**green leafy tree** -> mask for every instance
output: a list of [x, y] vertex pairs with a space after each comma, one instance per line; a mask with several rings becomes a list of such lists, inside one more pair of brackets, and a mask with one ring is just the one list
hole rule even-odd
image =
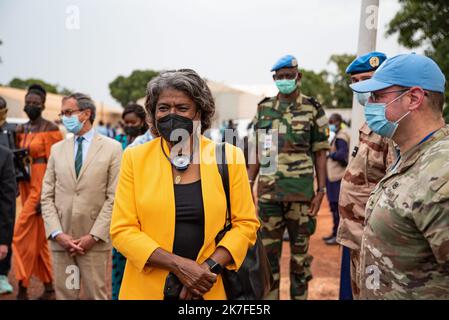
[[15, 88], [23, 89], [27, 89], [31, 84], [40, 84], [48, 93], [52, 93], [64, 95], [69, 95], [74, 92], [73, 91], [65, 87], [61, 87], [58, 85], [51, 84], [44, 81], [40, 79], [32, 79], [34, 78], [26, 79], [14, 78], [9, 82], [8, 86]]
[[328, 75], [326, 71], [322, 71], [318, 73], [310, 70], [300, 69], [301, 74], [302, 72], [301, 88], [301, 92], [306, 95], [316, 98], [324, 107], [332, 107], [333, 95], [332, 97], [331, 87], [330, 83], [327, 81]]
[[119, 76], [113, 80], [109, 85], [110, 92], [112, 97], [120, 103], [123, 107], [131, 102], [135, 102], [139, 99], [145, 96], [146, 86], [149, 81], [160, 73], [156, 71], [150, 70], [134, 70], [129, 77]]
[[65, 87], [61, 87], [63, 88], [58, 89], [58, 94], [65, 95], [63, 96], [68, 96], [73, 93], [74, 93], [74, 91]]
[[10, 87], [22, 89], [26, 89], [32, 84], [39, 84], [49, 93], [53, 93], [57, 94], [58, 93], [57, 86], [55, 85], [50, 84], [42, 80], [38, 79], [32, 79], [34, 78], [27, 79], [13, 78], [8, 84]]
[[339, 55], [335, 54], [330, 56], [329, 63], [331, 64], [335, 64], [336, 68], [336, 72], [330, 75], [331, 89], [332, 87], [333, 102], [332, 106], [336, 108], [352, 108], [353, 94], [352, 90], [349, 86], [350, 81], [350, 77], [345, 71], [347, 67], [356, 57], [355, 55], [347, 54], [343, 54]]
[[[399, 0], [401, 5], [401, 9], [390, 22], [387, 29], [386, 34], [390, 35], [398, 33], [398, 42], [408, 48], [415, 48], [425, 46], [425, 54], [435, 60], [442, 70], [445, 75], [446, 79], [449, 79], [449, 1], [445, 0]], [[446, 109], [444, 111], [446, 122], [449, 122], [449, 110], [447, 110], [449, 103], [449, 92], [447, 89], [445, 93]]]

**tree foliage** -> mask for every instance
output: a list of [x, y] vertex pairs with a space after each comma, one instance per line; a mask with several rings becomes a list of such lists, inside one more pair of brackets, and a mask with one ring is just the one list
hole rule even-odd
[[58, 93], [57, 86], [51, 84], [39, 79], [31, 78], [27, 79], [13, 78], [8, 84], [10, 87], [22, 89], [26, 89], [32, 84], [38, 84], [42, 86], [48, 93], [53, 93], [57, 94]]
[[345, 54], [337, 55], [335, 54], [330, 56], [329, 63], [334, 63], [337, 69], [336, 72], [331, 75], [331, 84], [333, 96], [333, 107], [340, 108], [352, 108], [353, 94], [352, 90], [349, 86], [350, 80], [350, 76], [345, 72], [347, 67], [357, 56], [349, 54]]
[[13, 78], [8, 84], [8, 86], [15, 88], [21, 89], [25, 89], [26, 90], [30, 85], [34, 84], [38, 84], [42, 86], [47, 92], [47, 93], [51, 93], [64, 95], [68, 95], [72, 93], [73, 91], [65, 87], [61, 87], [58, 85], [51, 84], [40, 79], [32, 78], [27, 79]]
[[[415, 48], [425, 46], [425, 54], [435, 60], [442, 70], [445, 75], [446, 79], [449, 79], [449, 1], [445, 0], [399, 0], [401, 5], [401, 9], [390, 22], [387, 29], [386, 34], [390, 35], [398, 33], [398, 42], [408, 48]], [[446, 109], [449, 104], [449, 93], [447, 89], [445, 93]], [[449, 110], [445, 110], [446, 120], [449, 120]]]
[[332, 105], [333, 98], [331, 90], [331, 84], [327, 81], [328, 75], [326, 71], [322, 71], [318, 73], [310, 70], [301, 69], [300, 72], [302, 73], [301, 88], [301, 92], [306, 95], [316, 98], [323, 106], [327, 107], [331, 107]]
[[134, 70], [129, 77], [119, 76], [113, 80], [109, 85], [110, 92], [112, 97], [120, 103], [123, 107], [131, 102], [135, 102], [139, 99], [145, 96], [146, 86], [149, 81], [160, 73], [156, 71], [152, 70]]
[[330, 57], [328, 64], [334, 65], [335, 71], [331, 72], [323, 70], [318, 73], [314, 71], [301, 69], [303, 76], [301, 82], [301, 90], [305, 95], [314, 96], [325, 108], [352, 108], [352, 103], [353, 93], [349, 86], [350, 77], [345, 71], [348, 65], [355, 59], [356, 55], [346, 54], [335, 54]]

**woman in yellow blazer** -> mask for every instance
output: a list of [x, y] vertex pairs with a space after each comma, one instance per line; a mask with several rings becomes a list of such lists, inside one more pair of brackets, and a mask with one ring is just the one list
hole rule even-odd
[[115, 199], [110, 231], [114, 247], [128, 259], [118, 299], [168, 299], [170, 295], [164, 289], [167, 278], [178, 281], [181, 289], [174, 295], [180, 299], [227, 299], [220, 273], [223, 268], [238, 269], [245, 258], [248, 248], [254, 244], [259, 223], [256, 216], [242, 151], [231, 145], [226, 145], [229, 175], [232, 228], [216, 246], [215, 237], [223, 229], [226, 219], [226, 198], [215, 157], [215, 143], [203, 136], [204, 131], [209, 128], [215, 107], [211, 93], [205, 81], [193, 70], [166, 71], [148, 83], [146, 107], [152, 121], [153, 133], [159, 137], [150, 142], [125, 151]]

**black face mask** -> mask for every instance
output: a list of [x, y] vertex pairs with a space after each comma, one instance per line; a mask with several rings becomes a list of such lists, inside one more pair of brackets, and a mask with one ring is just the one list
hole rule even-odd
[[182, 129], [186, 131], [190, 136], [193, 132], [193, 122], [191, 119], [175, 114], [170, 114], [161, 118], [157, 122], [157, 129], [161, 135], [165, 140], [176, 144], [182, 141], [182, 136], [174, 136], [171, 140], [171, 134], [177, 129]]
[[27, 105], [24, 107], [24, 111], [27, 115], [31, 121], [33, 121], [40, 117], [42, 112], [42, 108], [40, 106], [32, 105]]
[[132, 137], [136, 137], [140, 135], [141, 135], [142, 127], [138, 126], [127, 126], [123, 128], [126, 135]]

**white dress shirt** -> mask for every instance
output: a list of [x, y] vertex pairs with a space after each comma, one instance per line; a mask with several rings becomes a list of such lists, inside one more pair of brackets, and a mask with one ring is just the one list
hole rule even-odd
[[[95, 133], [95, 131], [92, 127], [90, 130], [83, 135], [81, 136], [84, 138], [82, 144], [82, 153], [83, 151], [82, 157], [83, 165], [85, 162], [85, 160], [90, 146]], [[75, 162], [76, 154], [78, 149], [78, 145], [77, 138], [80, 136], [75, 134], [74, 139], [74, 160]]]

